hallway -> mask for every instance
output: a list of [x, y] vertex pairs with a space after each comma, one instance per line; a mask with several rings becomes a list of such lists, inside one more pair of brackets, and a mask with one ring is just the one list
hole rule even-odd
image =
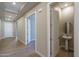
[[[23, 15], [23, 14], [27, 12], [24, 11], [28, 11], [32, 9], [30, 8], [32, 8], [39, 3], [35, 3], [27, 2], [29, 3], [25, 2], [0, 2], [0, 57], [40, 57], [38, 56], [40, 55], [36, 54], [35, 49], [35, 37], [34, 39], [35, 35], [34, 37], [35, 32], [33, 31], [34, 30], [28, 29], [32, 31], [25, 31], [29, 28], [29, 25], [27, 29], [27, 19], [25, 24], [26, 15], [24, 18], [20, 19]], [[32, 35], [32, 37], [28, 41], [27, 32], [30, 32], [31, 33], [31, 35], [30, 34], [29, 37], [31, 37], [31, 36]], [[32, 22], [30, 23], [33, 23], [33, 20], [32, 20], [35, 16], [31, 18]], [[31, 29], [32, 27], [35, 31], [33, 24], [30, 24], [32, 25]], [[29, 41], [30, 40], [32, 41]]]
[[39, 55], [35, 53], [34, 41], [33, 41], [26, 46], [22, 43], [18, 41], [17, 43], [14, 38], [7, 38], [9, 39], [4, 39], [0, 40], [0, 57], [39, 57]]

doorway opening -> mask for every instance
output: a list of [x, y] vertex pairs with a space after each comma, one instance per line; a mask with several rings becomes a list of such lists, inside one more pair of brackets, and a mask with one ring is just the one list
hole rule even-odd
[[28, 45], [30, 44], [31, 46], [31, 43], [34, 48], [35, 46], [35, 13], [32, 13], [32, 14], [26, 17], [25, 22], [25, 44]]
[[73, 57], [74, 53], [74, 3], [70, 2], [54, 2], [56, 3], [51, 3], [50, 6], [50, 56], [63, 57]]

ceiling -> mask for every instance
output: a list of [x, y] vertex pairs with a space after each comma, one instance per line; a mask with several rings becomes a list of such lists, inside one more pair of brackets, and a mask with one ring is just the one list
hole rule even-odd
[[[10, 21], [15, 21], [22, 16], [27, 12], [30, 10], [40, 2], [0, 2], [0, 18], [1, 20]], [[12, 4], [15, 3], [17, 4]]]
[[63, 8], [73, 5], [73, 3], [71, 2], [56, 2], [52, 4], [51, 7], [58, 7], [63, 9]]
[[30, 2], [26, 3], [18, 14], [18, 16], [13, 20], [16, 21], [17, 20], [29, 11], [40, 3], [41, 2]]
[[14, 4], [13, 6], [13, 2], [0, 2], [0, 19], [3, 20], [13, 21], [13, 20], [17, 15], [19, 11], [20, 11], [24, 4], [27, 4], [24, 2], [16, 2], [15, 6]]

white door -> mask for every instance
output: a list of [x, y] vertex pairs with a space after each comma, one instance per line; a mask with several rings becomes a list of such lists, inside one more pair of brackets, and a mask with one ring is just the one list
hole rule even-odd
[[51, 16], [50, 25], [50, 29], [51, 33], [50, 31], [51, 36], [50, 34], [51, 41], [50, 39], [51, 45], [50, 44], [51, 47], [51, 51], [50, 51], [52, 55], [50, 56], [56, 56], [59, 50], [59, 38], [58, 40], [59, 34], [59, 12], [55, 10], [52, 8], [51, 9]]

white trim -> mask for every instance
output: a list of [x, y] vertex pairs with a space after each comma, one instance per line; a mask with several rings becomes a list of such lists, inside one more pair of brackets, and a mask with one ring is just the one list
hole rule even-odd
[[79, 30], [78, 32], [79, 28], [79, 3], [75, 2], [74, 5], [74, 10], [75, 8], [74, 15], [74, 57], [79, 57]]
[[[32, 13], [29, 13], [29, 14], [27, 13], [25, 17], [25, 20], [27, 20], [27, 17], [29, 17], [30, 15], [35, 14], [35, 51], [37, 48], [36, 48], [36, 39], [37, 39], [37, 36], [36, 33], [38, 32], [36, 31], [36, 11], [33, 12]], [[25, 38], [25, 40], [27, 39]], [[26, 41], [25, 44], [26, 44]], [[28, 31], [26, 30], [26, 31]], [[28, 15], [27, 14], [28, 14]], [[27, 36], [27, 35], [26, 35]]]
[[36, 25], [37, 20], [36, 22], [37, 18], [36, 20], [37, 14], [36, 9], [35, 11], [35, 52], [37, 49], [37, 42], [36, 44], [37, 40], [37, 23]]
[[27, 26], [26, 22], [27, 20], [27, 16], [25, 16], [25, 45], [27, 45], [26, 41], [27, 39], [26, 40], [27, 34], [26, 35], [27, 30], [26, 28]]
[[43, 54], [36, 50], [35, 52], [42, 57], [45, 57]]
[[51, 56], [51, 54], [50, 51], [51, 53], [50, 48], [51, 48], [50, 45], [51, 47], [50, 43], [51, 45], [50, 41], [51, 37], [50, 39], [50, 19], [51, 21], [50, 16], [50, 11], [51, 7], [50, 9], [51, 4], [55, 3], [53, 2], [49, 2], [47, 5], [47, 19], [48, 17], [47, 21], [48, 20], [47, 22], [48, 26], [47, 24], [48, 28], [48, 43], [47, 41], [48, 45], [48, 56], [56, 57], [54, 55], [54, 54], [53, 52]]
[[47, 27], [48, 31], [48, 42], [47, 40], [48, 46], [48, 57], [52, 56], [50, 54], [50, 5], [54, 2], [49, 2], [47, 5], [47, 25], [48, 29]]
[[50, 56], [50, 11], [49, 13], [50, 9], [50, 4], [47, 4], [47, 12], [48, 18], [47, 16], [47, 21], [48, 33], [48, 42], [47, 40], [48, 46], [48, 56]]
[[[36, 19], [36, 15], [37, 15], [36, 10], [34, 10], [34, 12], [30, 13], [29, 14], [27, 13], [25, 17], [26, 21], [28, 16], [32, 15], [32, 14], [35, 14], [35, 50], [37, 50], [37, 46], [36, 46], [37, 44], [36, 44], [36, 40], [37, 40], [37, 24], [36, 24], [36, 20], [38, 20]], [[28, 14], [28, 15], [27, 15]]]

